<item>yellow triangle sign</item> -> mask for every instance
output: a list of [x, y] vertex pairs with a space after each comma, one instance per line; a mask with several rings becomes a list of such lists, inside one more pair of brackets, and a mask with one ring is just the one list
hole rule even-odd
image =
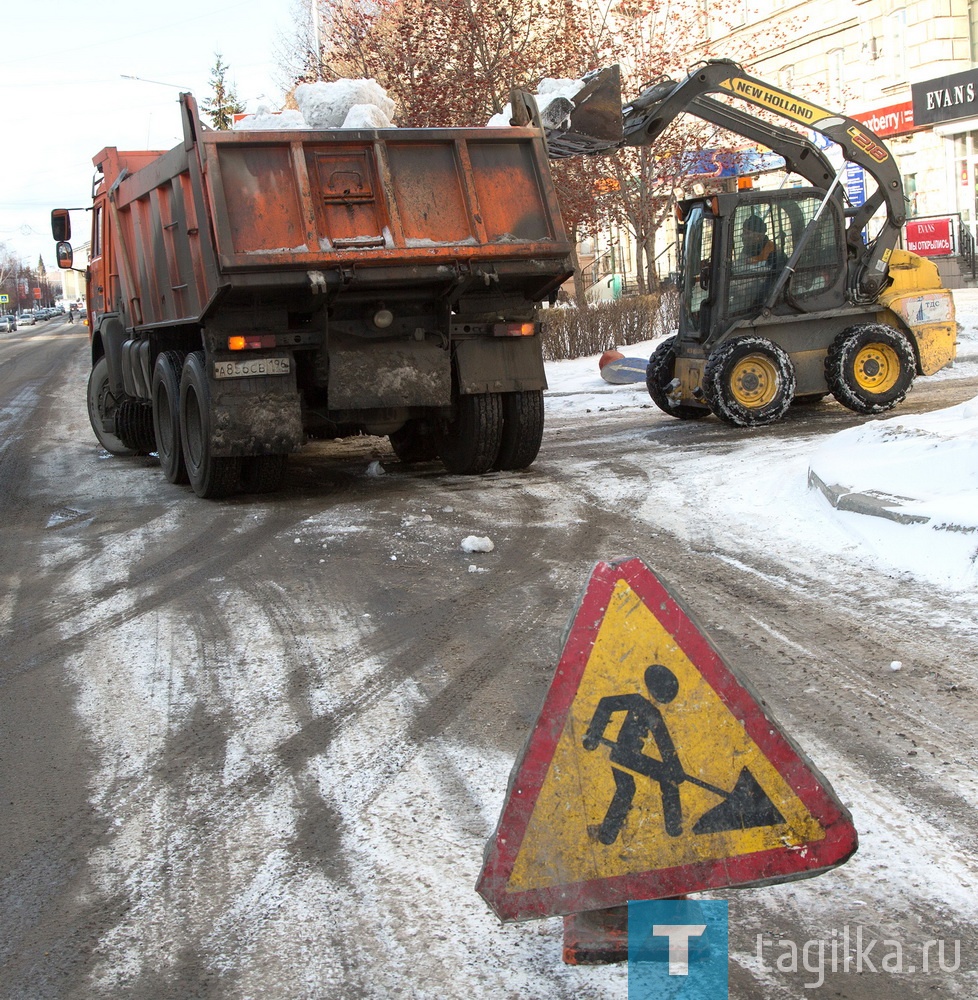
[[502, 920], [516, 920], [597, 909], [636, 899], [661, 898], [709, 888], [767, 883], [811, 875], [843, 863], [856, 849], [856, 834], [849, 815], [818, 772], [788, 740], [666, 588], [639, 559], [596, 566], [574, 620], [543, 708], [512, 777], [509, 796], [488, 849], [478, 889]]

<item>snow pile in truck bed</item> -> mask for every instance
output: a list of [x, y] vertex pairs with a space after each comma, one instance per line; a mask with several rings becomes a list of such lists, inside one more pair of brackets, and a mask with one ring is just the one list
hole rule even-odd
[[233, 124], [232, 128], [236, 130], [278, 130], [302, 128], [307, 128], [306, 123], [299, 111], [291, 109], [285, 109], [279, 112], [274, 111], [262, 106], [253, 114], [249, 114]]
[[296, 88], [295, 97], [304, 119], [310, 127], [320, 129], [347, 127], [365, 127], [358, 124], [348, 124], [348, 120], [360, 121], [370, 118], [371, 124], [367, 127], [390, 127], [395, 106], [384, 89], [371, 79], [344, 79], [333, 82], [319, 82], [301, 85]]
[[234, 124], [234, 129], [245, 130], [281, 129], [390, 128], [395, 105], [381, 86], [371, 79], [344, 79], [332, 82], [319, 82], [299, 85], [294, 94], [300, 109], [274, 112], [260, 106], [256, 114], [246, 116]]

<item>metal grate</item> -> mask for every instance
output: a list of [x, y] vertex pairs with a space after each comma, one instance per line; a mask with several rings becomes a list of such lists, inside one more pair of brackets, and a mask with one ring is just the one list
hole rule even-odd
[[[729, 296], [730, 316], [755, 314], [761, 309], [802, 235], [817, 213], [820, 201], [814, 196], [740, 205], [735, 214]], [[822, 295], [838, 278], [839, 255], [842, 238], [836, 213], [826, 210], [820, 217], [799, 259], [787, 288], [792, 300], [799, 302]], [[781, 290], [775, 307], [782, 301], [786, 290]]]

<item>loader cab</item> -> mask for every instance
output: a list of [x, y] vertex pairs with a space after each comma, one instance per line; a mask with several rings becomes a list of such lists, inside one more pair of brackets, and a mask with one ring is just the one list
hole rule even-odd
[[[710, 346], [734, 325], [741, 329], [769, 309], [772, 314], [810, 313], [837, 307], [845, 303], [847, 268], [844, 212], [841, 199], [831, 198], [818, 213], [826, 194], [812, 187], [776, 191], [753, 191], [714, 195], [680, 202], [676, 209], [681, 228], [683, 252], [680, 323], [680, 339]], [[787, 279], [778, 287], [784, 270], [798, 247], [802, 248]]]

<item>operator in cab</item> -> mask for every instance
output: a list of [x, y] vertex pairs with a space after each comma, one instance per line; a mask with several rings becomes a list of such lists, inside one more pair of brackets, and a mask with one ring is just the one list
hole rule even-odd
[[755, 214], [750, 214], [744, 222], [742, 233], [742, 261], [751, 264], [758, 264], [773, 263], [772, 256], [775, 251], [775, 245], [768, 235], [766, 226], [761, 218]]

